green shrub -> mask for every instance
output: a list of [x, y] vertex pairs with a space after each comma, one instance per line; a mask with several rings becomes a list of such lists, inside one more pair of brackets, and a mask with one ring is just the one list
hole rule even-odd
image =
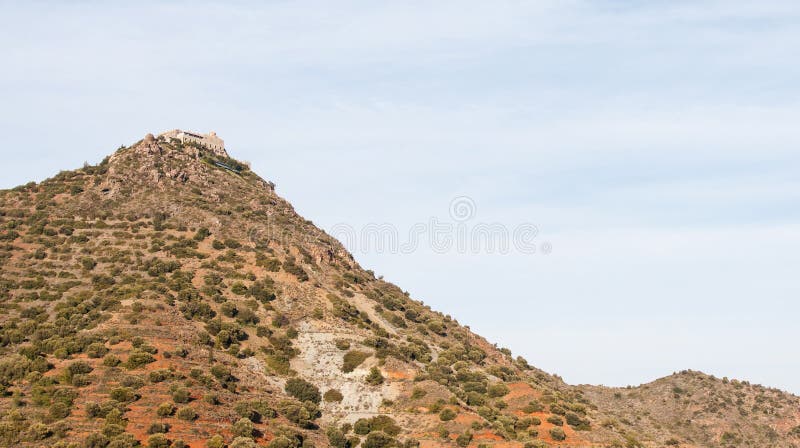
[[332, 448], [350, 448], [348, 441], [344, 434], [341, 430], [333, 426], [326, 429], [326, 433], [329, 443]]
[[382, 384], [384, 382], [384, 378], [380, 371], [377, 367], [372, 367], [370, 371], [365, 380], [369, 384], [375, 386]]
[[297, 443], [294, 442], [287, 437], [282, 435], [280, 435], [273, 439], [267, 446], [269, 448], [297, 448]]
[[581, 417], [575, 413], [571, 412], [567, 412], [565, 416], [566, 422], [571, 426], [577, 430], [590, 430], [590, 423], [588, 420]]
[[75, 361], [67, 366], [67, 371], [70, 377], [74, 375], [81, 374], [87, 374], [93, 371], [93, 369], [87, 362], [83, 361]]
[[562, 418], [558, 416], [554, 415], [550, 415], [547, 419], [548, 422], [556, 426], [563, 426], [564, 423]]
[[173, 403], [167, 402], [162, 402], [158, 407], [156, 412], [159, 417], [167, 417], [172, 415], [176, 412], [176, 408]]
[[371, 356], [370, 353], [355, 350], [351, 350], [344, 355], [342, 369], [343, 373], [348, 373], [352, 372], [359, 366], [368, 358]]
[[54, 402], [50, 407], [49, 414], [52, 419], [59, 420], [67, 417], [70, 413], [70, 406], [62, 402]]
[[286, 260], [283, 264], [284, 271], [296, 277], [298, 281], [303, 282], [308, 281], [309, 278], [308, 275], [304, 269], [296, 264], [294, 258], [288, 256]]
[[221, 435], [217, 434], [210, 438], [206, 443], [206, 447], [209, 448], [224, 448], [225, 444], [224, 440]]
[[198, 416], [196, 412], [193, 408], [189, 407], [183, 407], [178, 409], [176, 413], [176, 417], [183, 420], [190, 421], [195, 420]]
[[387, 448], [397, 446], [398, 442], [392, 437], [382, 432], [378, 431], [369, 433], [362, 444], [361, 443], [361, 448]]
[[153, 434], [148, 438], [147, 445], [148, 448], [169, 448], [170, 444], [169, 440], [162, 434]]
[[311, 426], [311, 422], [315, 419], [319, 417], [319, 411], [315, 404], [310, 402], [301, 403], [295, 400], [283, 400], [278, 403], [278, 409], [279, 413], [290, 421], [302, 427], [306, 427]]
[[83, 443], [83, 448], [105, 448], [109, 445], [110, 441], [107, 437], [100, 433], [91, 433], [84, 438]]
[[169, 432], [170, 427], [168, 424], [161, 422], [153, 422], [147, 430], [147, 434], [161, 434]]
[[230, 445], [229, 448], [257, 448], [255, 441], [251, 438], [245, 437], [236, 437]]
[[450, 421], [455, 419], [457, 415], [457, 413], [453, 410], [449, 408], [445, 408], [439, 413], [439, 417], [441, 421]]
[[493, 398], [497, 398], [502, 397], [508, 394], [510, 390], [506, 384], [502, 383], [497, 383], [489, 386], [488, 391], [488, 395]]
[[155, 361], [155, 358], [151, 354], [144, 351], [137, 350], [133, 350], [130, 354], [128, 359], [125, 364], [125, 367], [130, 370], [133, 370], [144, 366]]
[[119, 387], [112, 390], [109, 397], [113, 400], [123, 403], [135, 401], [138, 397], [134, 390], [128, 387]]
[[324, 397], [323, 397], [326, 402], [341, 402], [344, 398], [341, 392], [335, 389], [329, 389], [329, 390], [325, 392]]
[[103, 359], [103, 365], [107, 367], [115, 367], [121, 364], [121, 360], [117, 357], [113, 355], [106, 355]]
[[471, 441], [472, 441], [473, 437], [472, 433], [468, 432], [467, 432], [460, 434], [456, 439], [456, 444], [461, 447], [467, 447]]
[[246, 418], [242, 418], [235, 422], [232, 426], [231, 430], [232, 434], [236, 437], [243, 437], [252, 438], [255, 430], [253, 423], [250, 419]]
[[193, 239], [197, 241], [202, 241], [206, 239], [207, 237], [211, 235], [211, 233], [208, 228], [204, 227], [200, 227], [197, 231], [194, 236]]
[[85, 352], [89, 358], [95, 358], [93, 359], [101, 358], [107, 354], [109, 350], [102, 342], [96, 342], [89, 345], [85, 350]]
[[554, 427], [550, 429], [549, 433], [552, 439], [556, 441], [562, 441], [566, 439], [566, 435], [563, 429], [559, 427]]
[[286, 393], [294, 397], [303, 402], [309, 401], [318, 405], [321, 400], [320, 390], [314, 385], [302, 379], [296, 378], [291, 378], [286, 382], [285, 389]]
[[182, 387], [175, 390], [172, 394], [172, 398], [175, 403], [182, 403], [180, 404], [188, 403], [190, 399], [190, 392], [185, 388]]
[[160, 370], [151, 371], [148, 375], [150, 382], [155, 383], [166, 381], [172, 377], [172, 372], [167, 369], [158, 369]]
[[37, 422], [28, 427], [23, 436], [26, 441], [34, 442], [42, 440], [49, 438], [53, 436], [53, 431], [46, 425], [40, 422]]
[[540, 412], [544, 411], [544, 405], [541, 403], [537, 401], [531, 401], [524, 407], [522, 408], [523, 412], [529, 413], [533, 413]]
[[247, 286], [240, 282], [235, 282], [231, 287], [231, 291], [235, 294], [242, 296], [246, 294], [247, 294], [248, 290]]

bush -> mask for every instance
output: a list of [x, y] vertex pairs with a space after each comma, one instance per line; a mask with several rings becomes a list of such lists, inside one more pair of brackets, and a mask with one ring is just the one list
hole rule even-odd
[[103, 359], [103, 365], [107, 367], [115, 367], [121, 364], [121, 360], [117, 357], [113, 355], [106, 355]]
[[170, 444], [169, 440], [162, 434], [153, 434], [148, 438], [147, 445], [148, 448], [169, 448]]
[[[123, 433], [113, 438], [110, 442], [107, 448], [136, 448], [141, 446], [138, 440], [131, 434], [127, 433]], [[174, 448], [179, 448], [177, 447], [173, 445]]]
[[449, 408], [445, 408], [440, 412], [439, 417], [441, 421], [450, 421], [455, 419], [457, 415], [457, 413], [453, 410]]
[[125, 367], [130, 370], [136, 369], [146, 365], [155, 361], [155, 358], [150, 354], [146, 352], [138, 350], [133, 350], [130, 354], [128, 359], [125, 364]]
[[161, 434], [166, 433], [168, 432], [170, 428], [168, 424], [159, 422], [156, 422], [151, 424], [147, 431], [147, 434]]
[[329, 427], [326, 431], [326, 435], [328, 439], [329, 443], [332, 448], [350, 448], [347, 439], [344, 434], [341, 430], [335, 427]]
[[296, 378], [290, 378], [286, 383], [285, 390], [287, 394], [296, 398], [302, 402], [309, 401], [316, 404], [320, 404], [321, 398], [319, 389], [314, 385], [302, 379]]
[[461, 447], [467, 447], [472, 440], [473, 436], [471, 432], [467, 432], [460, 434], [456, 439], [456, 444]]
[[87, 374], [93, 371], [93, 369], [87, 362], [83, 361], [76, 361], [67, 366], [67, 371], [70, 377], [74, 375], [81, 374]]
[[257, 448], [256, 444], [252, 438], [244, 437], [238, 437], [234, 439], [229, 448]]
[[562, 418], [559, 417], [555, 415], [551, 415], [551, 416], [547, 418], [547, 421], [552, 424], [556, 426], [563, 426], [564, 423]]
[[203, 396], [203, 400], [204, 402], [215, 406], [221, 404], [217, 395], [213, 393], [208, 393]]
[[193, 238], [197, 241], [202, 241], [206, 239], [207, 237], [211, 235], [211, 233], [208, 228], [204, 227], [200, 227], [197, 231]]
[[544, 405], [537, 401], [530, 401], [529, 404], [522, 408], [523, 412], [529, 413], [542, 412], [544, 409]]
[[194, 421], [198, 416], [196, 412], [193, 408], [189, 407], [182, 407], [176, 411], [176, 416], [180, 419], [188, 421]]
[[122, 403], [131, 402], [139, 398], [134, 391], [134, 390], [128, 387], [119, 387], [112, 390], [110, 394], [111, 399]]
[[160, 369], [158, 370], [152, 371], [148, 374], [150, 382], [155, 383], [163, 382], [172, 377], [172, 371], [165, 369]]
[[278, 403], [278, 410], [282, 416], [283, 416], [293, 423], [303, 427], [311, 426], [311, 421], [319, 417], [319, 410], [312, 402], [300, 403], [295, 400], [283, 400]]
[[41, 423], [34, 423], [33, 425], [29, 426], [24, 435], [24, 440], [33, 442], [43, 440], [52, 436], [53, 434], [52, 430], [48, 426]]
[[281, 435], [273, 439], [267, 446], [269, 448], [295, 448], [297, 444], [285, 436]]
[[382, 384], [385, 381], [380, 371], [377, 367], [372, 367], [370, 372], [364, 380], [369, 384], [375, 386]]
[[96, 342], [89, 345], [85, 350], [86, 353], [89, 358], [97, 359], [102, 357], [106, 355], [109, 351], [103, 343], [99, 342]]
[[356, 434], [362, 435], [366, 435], [372, 432], [379, 431], [392, 436], [398, 435], [401, 431], [401, 429], [391, 417], [384, 415], [380, 415], [369, 419], [365, 418], [360, 419], [354, 424], [353, 429]]
[[378, 431], [376, 432], [371, 432], [366, 438], [362, 444], [360, 448], [385, 448], [392, 447], [397, 445], [397, 441], [390, 436], [382, 432]]
[[190, 399], [190, 394], [186, 388], [182, 388], [182, 387], [175, 390], [172, 394], [173, 401], [176, 403], [182, 403], [180, 404], [188, 403]]
[[586, 419], [581, 418], [580, 416], [572, 412], [568, 412], [565, 416], [566, 422], [571, 426], [577, 430], [590, 430], [590, 422]]
[[348, 373], [352, 372], [368, 358], [370, 357], [370, 353], [355, 350], [351, 350], [344, 355], [342, 369], [343, 373]]
[[243, 437], [252, 438], [254, 433], [255, 428], [251, 420], [247, 418], [241, 418], [235, 423], [233, 425], [231, 429], [232, 434], [236, 437]]
[[326, 391], [323, 397], [325, 401], [330, 403], [335, 402], [341, 402], [344, 398], [341, 392], [335, 389], [331, 389], [327, 391]]
[[110, 441], [107, 437], [100, 433], [90, 433], [83, 441], [83, 448], [105, 448], [109, 445]]
[[549, 432], [552, 439], [556, 441], [562, 441], [566, 439], [566, 435], [563, 429], [559, 427], [552, 427]]
[[497, 398], [502, 397], [508, 394], [510, 390], [506, 384], [502, 383], [492, 384], [488, 389], [488, 395], [493, 398]]
[[172, 403], [168, 402], [164, 402], [159, 405], [156, 412], [159, 417], [167, 417], [172, 415], [176, 412], [176, 407]]
[[248, 290], [247, 286], [240, 282], [236, 282], [231, 286], [231, 290], [234, 294], [242, 296], [246, 294], [247, 294]]
[[50, 418], [57, 420], [65, 418], [70, 415], [70, 407], [62, 402], [54, 402], [50, 407], [49, 412]]
[[224, 440], [221, 435], [217, 434], [209, 439], [206, 443], [206, 447], [209, 448], [224, 448], [225, 445]]

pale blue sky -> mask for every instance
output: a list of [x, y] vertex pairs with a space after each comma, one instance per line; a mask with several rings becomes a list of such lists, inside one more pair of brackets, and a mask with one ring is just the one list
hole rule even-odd
[[423, 247], [411, 254], [364, 253], [352, 247], [360, 261], [434, 307], [572, 383], [639, 384], [687, 367], [800, 392], [798, 269], [800, 265], [800, 87], [800, 9], [794, 1], [620, 2], [557, 1], [329, 2], [106, 2], [0, 2], [0, 155], [0, 187], [9, 187], [95, 161], [146, 134], [178, 127], [220, 133], [234, 157], [247, 160], [307, 217], [328, 230], [341, 222], [359, 228], [369, 223], [393, 223], [401, 232], [434, 216], [446, 221], [451, 198], [469, 195], [478, 206], [474, 222], [535, 223], [554, 251], [549, 255], [436, 253]]

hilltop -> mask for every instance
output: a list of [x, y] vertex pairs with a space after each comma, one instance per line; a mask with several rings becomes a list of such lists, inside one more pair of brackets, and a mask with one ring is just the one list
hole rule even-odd
[[0, 193], [0, 445], [79, 447], [248, 447], [262, 444], [271, 448], [324, 447], [349, 448], [520, 447], [800, 447], [800, 399], [782, 391], [687, 371], [635, 388], [618, 389], [569, 385], [493, 344], [362, 267], [341, 244], [301, 216], [246, 164], [229, 157], [223, 146], [210, 148], [201, 141], [148, 135], [142, 140], [119, 150], [99, 163]]

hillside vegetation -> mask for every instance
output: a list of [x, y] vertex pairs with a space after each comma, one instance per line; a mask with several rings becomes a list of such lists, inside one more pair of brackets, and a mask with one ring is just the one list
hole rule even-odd
[[211, 153], [200, 146], [149, 137], [119, 150], [96, 166], [62, 172], [48, 180], [0, 192], [0, 446], [109, 447], [179, 447], [242, 448], [260, 445], [276, 448], [548, 447], [800, 447], [800, 400], [791, 394], [742, 382], [686, 371], [637, 388], [616, 389], [569, 385], [475, 335], [450, 316], [436, 312], [392, 284], [361, 268], [341, 245], [300, 215], [244, 163]]

